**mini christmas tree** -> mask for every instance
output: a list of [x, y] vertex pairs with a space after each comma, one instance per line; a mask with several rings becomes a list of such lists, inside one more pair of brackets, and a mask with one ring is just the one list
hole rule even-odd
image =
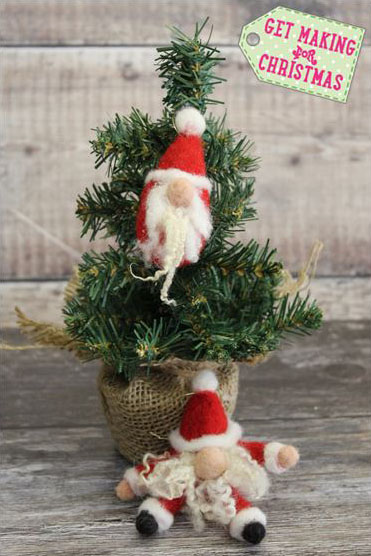
[[[224, 80], [213, 72], [222, 59], [217, 48], [200, 38], [204, 25], [196, 26], [194, 37], [189, 37], [175, 28], [171, 45], [158, 48], [157, 67], [165, 92], [162, 117], [155, 121], [136, 108], [127, 116], [116, 115], [114, 120], [96, 131], [96, 138], [91, 143], [97, 167], [107, 164], [107, 181], [88, 189], [78, 197], [77, 214], [83, 225], [82, 234], [90, 234], [91, 241], [101, 234], [112, 239], [112, 243], [104, 253], [86, 252], [78, 269], [78, 285], [64, 308], [67, 333], [75, 350], [85, 359], [100, 359], [128, 379], [132, 378], [141, 364], [148, 365], [174, 357], [190, 360], [249, 361], [263, 358], [278, 347], [281, 341], [288, 333], [303, 334], [320, 327], [322, 313], [315, 303], [306, 297], [283, 295], [279, 288], [284, 278], [283, 266], [269, 242], [262, 246], [252, 239], [246, 245], [235, 239], [236, 232], [244, 230], [248, 221], [255, 218], [255, 210], [252, 205], [254, 179], [250, 174], [257, 169], [257, 160], [251, 153], [252, 141], [225, 127], [225, 117], [218, 118], [207, 112], [208, 106], [220, 102], [211, 98], [215, 86]], [[160, 297], [161, 282], [140, 280], [157, 270], [145, 264], [137, 247], [136, 224], [140, 198], [148, 172], [156, 168], [164, 152], [176, 140], [175, 113], [183, 107], [192, 107], [205, 114], [206, 129], [202, 136], [207, 176], [211, 183], [210, 198], [212, 230], [196, 262], [178, 266], [170, 286], [171, 296], [177, 304], [167, 305]]]

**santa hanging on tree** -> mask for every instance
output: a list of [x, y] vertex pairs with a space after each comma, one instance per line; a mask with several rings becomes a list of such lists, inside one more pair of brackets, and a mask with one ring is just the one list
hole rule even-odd
[[193, 392], [186, 404], [180, 427], [169, 434], [171, 450], [158, 458], [148, 453], [141, 464], [126, 470], [123, 480], [116, 487], [116, 495], [123, 500], [129, 500], [137, 496], [151, 495], [140, 504], [135, 526], [142, 535], [150, 535], [167, 530], [172, 524], [176, 513], [181, 510], [188, 512], [197, 530], [203, 529], [205, 520], [215, 521], [227, 526], [232, 537], [257, 545], [265, 536], [266, 517], [264, 513], [252, 503], [267, 493], [269, 485], [267, 472], [280, 473], [296, 465], [300, 456], [294, 447], [275, 442], [250, 442], [242, 439], [242, 427], [227, 416], [217, 391], [218, 382], [214, 372], [206, 370], [196, 374], [192, 384]]
[[185, 107], [176, 113], [175, 122], [178, 135], [160, 159], [158, 168], [149, 172], [145, 181], [145, 186], [141, 195], [136, 227], [138, 245], [146, 262], [161, 267], [154, 275], [143, 280], [156, 280], [165, 275], [165, 279], [161, 292], [161, 298], [165, 303], [175, 305], [175, 301], [168, 298], [168, 291], [171, 284], [177, 267], [198, 261], [200, 253], [211, 233], [212, 227], [209, 207], [211, 183], [206, 176], [206, 171], [202, 139], [202, 135], [205, 130], [205, 120], [199, 111], [192, 107]]

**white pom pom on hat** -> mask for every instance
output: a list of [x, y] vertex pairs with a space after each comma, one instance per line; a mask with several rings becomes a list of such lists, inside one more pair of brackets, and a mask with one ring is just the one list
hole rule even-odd
[[194, 392], [205, 391], [216, 391], [218, 386], [218, 380], [215, 374], [212, 370], [203, 370], [198, 372], [195, 376], [192, 381], [192, 389]]
[[201, 136], [204, 132], [206, 128], [205, 120], [203, 116], [196, 108], [192, 107], [184, 107], [178, 111], [175, 117], [175, 125], [179, 134]]

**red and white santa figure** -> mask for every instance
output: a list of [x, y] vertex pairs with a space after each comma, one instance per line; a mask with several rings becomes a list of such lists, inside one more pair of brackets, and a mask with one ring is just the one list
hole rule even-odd
[[294, 447], [276, 442], [253, 442], [243, 439], [241, 427], [227, 416], [217, 392], [218, 381], [213, 371], [205, 370], [197, 374], [193, 381], [193, 393], [187, 401], [180, 426], [169, 434], [171, 450], [159, 458], [148, 454], [142, 464], [126, 470], [123, 479], [116, 488], [116, 495], [123, 500], [129, 500], [137, 496], [149, 495], [140, 505], [135, 525], [141, 534], [148, 535], [167, 530], [172, 524], [176, 513], [182, 509], [190, 514], [195, 527], [200, 530], [204, 527], [205, 520], [215, 521], [227, 526], [232, 537], [257, 545], [265, 536], [266, 516], [254, 503], [267, 493], [269, 482], [267, 472], [280, 473], [296, 465], [300, 456]]
[[137, 244], [141, 251], [146, 262], [158, 266], [159, 270], [152, 276], [144, 279], [156, 281], [162, 276], [166, 276], [161, 292], [161, 299], [168, 304], [177, 304], [167, 297], [176, 269], [181, 266], [197, 262], [201, 251], [210, 236], [212, 228], [210, 213], [210, 197], [211, 183], [206, 175], [202, 135], [205, 129], [205, 121], [201, 113], [193, 107], [185, 107], [176, 113], [175, 124], [178, 134], [161, 158], [157, 168], [148, 173], [141, 196], [136, 225]]

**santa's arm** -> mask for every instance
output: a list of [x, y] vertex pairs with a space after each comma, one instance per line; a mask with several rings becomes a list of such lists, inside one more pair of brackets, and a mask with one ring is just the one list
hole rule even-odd
[[260, 442], [253, 442], [241, 441], [239, 444], [249, 452], [252, 458], [269, 471], [273, 473], [279, 474], [295, 466], [299, 459], [299, 454], [297, 450], [294, 446], [284, 444], [277, 442], [270, 442], [266, 443]]
[[122, 500], [130, 500], [137, 496], [144, 496], [147, 492], [146, 484], [141, 474], [146, 468], [145, 475], [148, 475], [153, 469], [155, 465], [155, 461], [150, 461], [146, 467], [142, 464], [126, 469], [122, 480], [118, 484], [115, 489], [117, 497]]

